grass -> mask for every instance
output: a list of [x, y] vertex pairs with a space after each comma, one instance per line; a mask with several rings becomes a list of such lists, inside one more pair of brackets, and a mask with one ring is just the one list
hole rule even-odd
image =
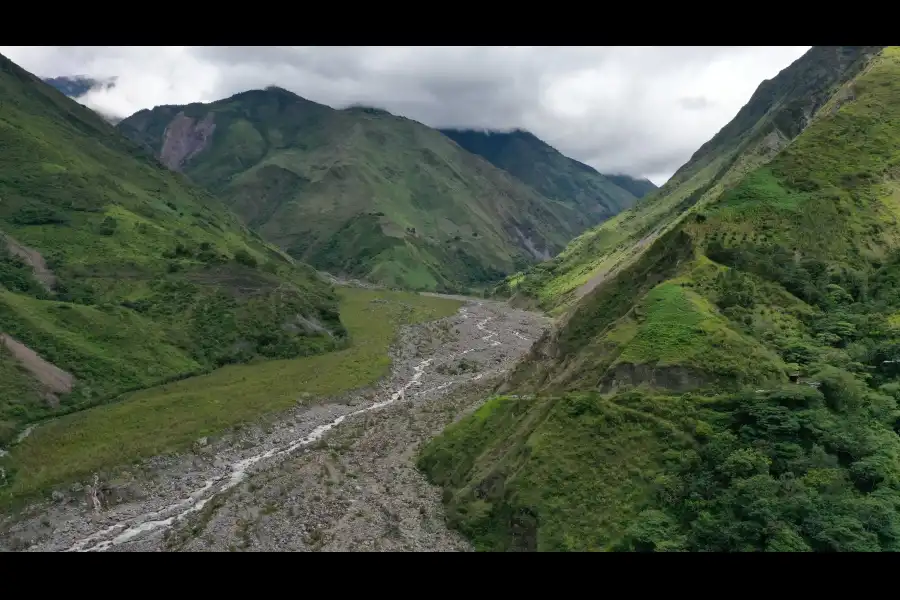
[[94, 471], [189, 447], [197, 438], [218, 433], [232, 426], [251, 421], [265, 414], [312, 402], [371, 384], [389, 372], [390, 360], [387, 351], [401, 325], [443, 318], [456, 312], [462, 302], [407, 293], [344, 288], [340, 290], [342, 315], [351, 339], [351, 346], [341, 351], [298, 359], [269, 361], [256, 364], [227, 366], [208, 374], [129, 394], [112, 403], [61, 418], [38, 428], [24, 441], [13, 448], [6, 464], [8, 470], [15, 474], [11, 485], [5, 492], [5, 499], [29, 497], [47, 490], [51, 486], [87, 476]]
[[[0, 414], [19, 431], [31, 422], [100, 404], [126, 392], [197, 374], [223, 365], [263, 358], [293, 358], [340, 348], [344, 331], [338, 317], [336, 296], [308, 265], [296, 263], [244, 226], [222, 202], [161, 165], [90, 110], [83, 107], [0, 56], [0, 94], [5, 105], [0, 118], [0, 233], [41, 254], [56, 280], [50, 290], [38, 285], [29, 267], [3, 249], [0, 253], [0, 329], [76, 378], [75, 389], [56, 406], [43, 402], [24, 403], [11, 396], [0, 397]], [[13, 432], [0, 430], [0, 444], [7, 443]]]
[[645, 320], [619, 356], [619, 361], [636, 363], [649, 362], [660, 364], [671, 364], [680, 362], [688, 356], [703, 354], [706, 350], [706, 328], [713, 328], [717, 325], [711, 312], [705, 308], [703, 299], [678, 285], [667, 283], [656, 287], [648, 293], [641, 305]]
[[38, 385], [14, 358], [4, 344], [0, 344], [0, 398], [6, 399], [0, 406], [0, 440], [9, 440], [13, 438], [24, 415], [32, 414], [41, 410], [46, 403], [41, 396], [40, 390]]
[[[272, 88], [246, 92], [209, 104], [159, 108], [138, 113], [119, 124], [121, 132], [160, 151], [165, 127], [182, 108], [189, 117], [202, 118], [212, 113], [217, 127], [209, 147], [193, 157], [183, 169], [191, 178], [224, 199], [246, 221], [287, 252], [319, 268], [409, 289], [456, 292], [490, 284], [536, 260], [513, 228], [517, 227], [536, 247], [555, 254], [569, 239], [601, 219], [569, 201], [550, 199], [452, 142], [448, 137], [417, 122], [380, 111], [356, 108], [337, 110], [305, 100], [286, 91]], [[618, 206], [628, 205], [631, 194], [607, 182], [607, 187], [617, 190]], [[586, 183], [567, 173], [563, 179], [576, 186]]]
[[[679, 365], [687, 366], [713, 374], [721, 381], [740, 383], [761, 382], [766, 380], [783, 378], [783, 366], [776, 355], [766, 350], [753, 338], [740, 333], [725, 319], [718, 315], [716, 307], [700, 295], [675, 283], [663, 283], [650, 291], [640, 304], [640, 323], [635, 327], [632, 336], [621, 339], [621, 350], [615, 363], [650, 364], [660, 367]], [[616, 333], [614, 329], [606, 337], [615, 339]]]
[[[662, 473], [663, 453], [690, 446], [690, 437], [667, 421], [594, 394], [573, 394], [560, 397], [516, 398], [501, 396], [488, 400], [479, 410], [449, 428], [424, 448], [417, 463], [434, 483], [444, 487], [450, 524], [462, 530], [480, 551], [599, 551], [618, 541], [643, 504], [653, 497], [655, 481]], [[669, 404], [664, 410], [676, 410], [686, 403], [663, 398], [654, 401]], [[694, 410], [688, 405], [683, 415], [686, 419]]]

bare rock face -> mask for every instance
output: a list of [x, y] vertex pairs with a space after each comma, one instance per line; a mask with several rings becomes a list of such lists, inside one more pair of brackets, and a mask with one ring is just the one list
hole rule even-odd
[[198, 153], [206, 148], [215, 128], [213, 113], [209, 113], [199, 122], [181, 112], [169, 123], [165, 132], [160, 157], [161, 162], [170, 169], [180, 172], [185, 162]]

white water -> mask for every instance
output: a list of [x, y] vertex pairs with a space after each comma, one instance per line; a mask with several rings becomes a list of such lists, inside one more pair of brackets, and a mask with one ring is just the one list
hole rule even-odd
[[[320, 439], [330, 430], [350, 417], [387, 406], [405, 397], [406, 390], [413, 386], [421, 385], [420, 379], [434, 359], [425, 359], [415, 366], [412, 378], [393, 393], [389, 399], [346, 414], [316, 428], [306, 436], [282, 448], [275, 448], [239, 461], [232, 463], [230, 473], [206, 481], [204, 485], [182, 500], [158, 511], [147, 513], [115, 524], [82, 539], [69, 548], [67, 552], [104, 551], [112, 547], [129, 541], [138, 536], [173, 524], [200, 510], [214, 497], [236, 486], [246, 478], [248, 469], [260, 461], [289, 454]], [[487, 333], [480, 340], [491, 343], [491, 347], [502, 345], [499, 341], [490, 339], [498, 335], [485, 327], [490, 318], [486, 318], [475, 325], [477, 329]], [[468, 319], [467, 310], [464, 306], [460, 311], [462, 318]], [[223, 481], [226, 481], [209, 495], [205, 494]], [[442, 389], [453, 384], [449, 383], [427, 391]], [[458, 353], [464, 355], [477, 349], [471, 348]], [[472, 380], [481, 379], [485, 374], [477, 374]], [[521, 340], [526, 338], [514, 332]]]

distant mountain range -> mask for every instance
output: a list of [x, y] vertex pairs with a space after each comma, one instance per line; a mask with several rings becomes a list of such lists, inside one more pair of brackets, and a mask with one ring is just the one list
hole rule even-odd
[[573, 204], [583, 211], [593, 214], [598, 222], [611, 217], [632, 205], [635, 198], [641, 198], [658, 187], [646, 179], [637, 179], [624, 175], [606, 175], [587, 165], [565, 156], [529, 132], [522, 130], [508, 132], [450, 129], [440, 129], [443, 133], [467, 150], [481, 156], [496, 166], [510, 173], [546, 197], [562, 202]]
[[[44, 78], [43, 81], [60, 91], [67, 96], [72, 98], [77, 99], [83, 96], [93, 89], [103, 88], [108, 89], [116, 86], [116, 77], [101, 80], [81, 75], [73, 76], [62, 76], [50, 78]], [[121, 118], [101, 113], [101, 117], [114, 124], [119, 122]]]

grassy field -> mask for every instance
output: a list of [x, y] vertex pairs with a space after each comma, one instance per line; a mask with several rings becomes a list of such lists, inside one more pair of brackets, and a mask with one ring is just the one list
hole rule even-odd
[[12, 477], [12, 483], [1, 498], [7, 501], [46, 491], [50, 486], [89, 475], [93, 471], [188, 447], [199, 437], [212, 434], [270, 413], [371, 384], [389, 372], [390, 360], [387, 351], [401, 325], [438, 319], [455, 314], [462, 302], [410, 293], [341, 288], [341, 315], [351, 337], [351, 346], [338, 352], [296, 359], [227, 366], [208, 374], [130, 394], [113, 403], [64, 417], [38, 428], [5, 458], [3, 464]]

